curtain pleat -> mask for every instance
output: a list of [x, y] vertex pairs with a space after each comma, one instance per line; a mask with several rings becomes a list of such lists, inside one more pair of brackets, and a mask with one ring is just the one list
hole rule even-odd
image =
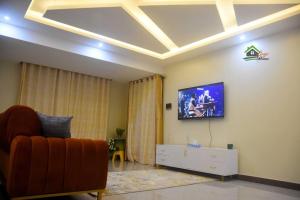
[[155, 164], [155, 152], [156, 144], [162, 144], [163, 140], [162, 113], [162, 76], [157, 75], [137, 81], [131, 82], [129, 84], [128, 123], [127, 146], [127, 153], [129, 161], [137, 161], [143, 164]]
[[111, 81], [107, 79], [86, 75], [68, 71], [42, 66], [26, 63], [21, 63], [22, 70], [19, 103], [34, 108], [36, 111], [50, 115], [63, 116], [73, 116], [73, 118], [71, 127], [72, 137], [79, 138], [106, 139], [107, 131], [108, 115], [109, 99], [110, 85]]

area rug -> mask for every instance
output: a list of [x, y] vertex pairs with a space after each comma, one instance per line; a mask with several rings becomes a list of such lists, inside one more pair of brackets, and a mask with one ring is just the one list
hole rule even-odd
[[206, 182], [213, 181], [214, 179], [190, 174], [163, 169], [151, 169], [147, 170], [126, 171], [120, 172], [109, 172], [108, 177], [106, 191], [104, 194], [105, 196], [135, 192], [144, 191], [154, 190], [173, 187], [188, 185]]

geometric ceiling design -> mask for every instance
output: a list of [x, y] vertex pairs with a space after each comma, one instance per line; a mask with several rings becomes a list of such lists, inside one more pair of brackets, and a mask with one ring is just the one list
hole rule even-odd
[[[217, 42], [285, 19], [300, 14], [300, 0], [78, 0], [74, 1], [70, 0], [32, 0], [30, 5], [27, 10], [24, 18], [40, 23], [89, 38], [159, 59], [165, 59], [191, 51]], [[76, 14], [81, 15], [85, 12], [93, 12], [98, 16], [106, 16], [98, 13], [97, 9], [100, 9], [108, 13], [106, 20], [98, 23], [97, 21], [93, 22], [89, 26], [77, 17], [78, 21], [76, 24], [72, 24], [72, 15], [66, 15], [61, 19], [55, 17], [54, 12], [64, 11], [65, 14], [70, 11], [83, 10]], [[179, 16], [177, 23], [181, 24], [180, 29], [174, 29], [173, 23], [167, 13], [174, 13]], [[122, 23], [125, 19], [127, 27], [123, 36], [119, 36], [113, 33], [119, 32], [117, 24]], [[131, 33], [141, 35], [149, 39], [141, 39], [137, 37], [135, 41], [131, 40], [125, 36]], [[188, 32], [188, 28], [193, 26], [202, 31], [200, 36], [194, 33]], [[178, 6], [182, 6], [189, 11], [187, 15], [180, 16], [181, 11], [177, 10]], [[243, 9], [253, 9], [253, 15], [244, 15]], [[268, 6], [265, 13], [259, 11], [258, 6]], [[193, 23], [189, 23], [187, 16], [194, 18]], [[135, 24], [141, 25], [137, 30], [132, 30]], [[119, 10], [118, 15], [112, 14], [115, 10]], [[175, 33], [179, 33], [185, 37], [178, 37]], [[209, 17], [206, 17], [206, 12], [210, 12]], [[217, 26], [211, 26], [212, 23]]]
[[89, 31], [105, 36], [106, 36], [135, 45], [143, 47], [156, 52], [163, 53], [169, 50], [154, 37], [143, 27], [123, 9], [120, 7], [107, 7], [105, 8], [94, 8], [74, 9], [52, 10], [48, 10], [43, 17], [80, 28]]
[[215, 5], [182, 5], [178, 6], [174, 5], [172, 6], [142, 6], [141, 9], [169, 36], [171, 40], [175, 42], [177, 46], [183, 46], [193, 42], [210, 36], [224, 31], [222, 23], [219, 16], [218, 11]]
[[234, 9], [237, 17], [237, 21], [238, 25], [240, 25], [248, 23], [252, 21], [269, 15], [280, 11], [288, 8], [294, 6], [294, 4], [266, 4], [261, 4], [259, 5], [234, 5]]

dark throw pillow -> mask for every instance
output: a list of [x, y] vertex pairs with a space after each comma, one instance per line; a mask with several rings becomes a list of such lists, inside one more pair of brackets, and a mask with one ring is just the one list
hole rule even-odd
[[71, 121], [73, 117], [67, 117], [49, 116], [44, 114], [38, 113], [39, 118], [41, 122], [42, 126], [43, 135], [47, 137], [53, 137], [66, 138], [70, 138], [71, 136], [70, 130], [71, 126]]

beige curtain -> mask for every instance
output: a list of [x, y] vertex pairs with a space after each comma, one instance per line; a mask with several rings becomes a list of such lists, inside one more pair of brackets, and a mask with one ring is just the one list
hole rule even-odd
[[109, 100], [110, 80], [63, 70], [25, 63], [21, 63], [22, 68], [20, 94], [19, 102], [20, 104], [29, 106], [42, 113], [59, 116], [73, 116], [71, 127], [71, 131], [72, 137], [81, 138], [102, 139], [106, 139], [107, 132], [108, 112]]
[[156, 144], [163, 144], [162, 109], [162, 77], [158, 75], [154, 76], [135, 81], [129, 83], [129, 96], [128, 119], [127, 149], [127, 153], [129, 161], [135, 161], [139, 162], [143, 164], [155, 164], [155, 154]]

